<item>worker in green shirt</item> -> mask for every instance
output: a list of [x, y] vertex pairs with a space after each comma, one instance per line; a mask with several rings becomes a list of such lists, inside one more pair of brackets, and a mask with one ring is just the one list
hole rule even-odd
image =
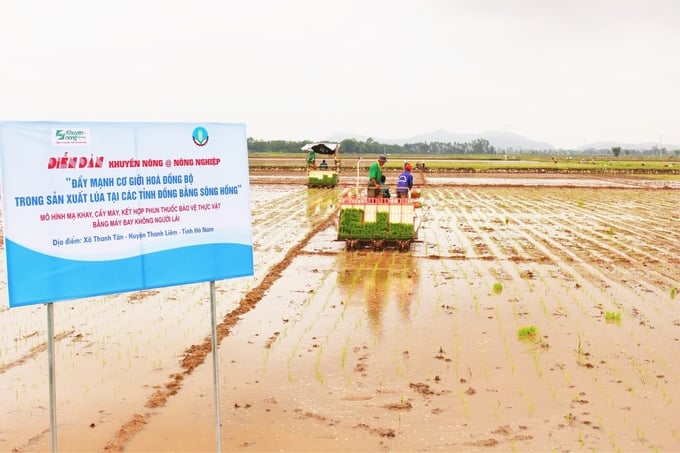
[[313, 148], [311, 148], [307, 156], [306, 164], [308, 169], [311, 168], [316, 168], [315, 161], [315, 152]]
[[367, 190], [367, 198], [382, 198], [382, 189], [381, 185], [382, 169], [383, 166], [387, 160], [385, 155], [380, 155], [377, 161], [372, 163], [369, 169], [369, 178]]

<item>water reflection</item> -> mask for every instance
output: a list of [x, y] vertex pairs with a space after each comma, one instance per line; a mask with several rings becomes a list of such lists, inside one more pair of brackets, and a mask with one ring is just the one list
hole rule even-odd
[[307, 219], [313, 224], [326, 219], [329, 212], [333, 210], [338, 205], [339, 193], [336, 189], [308, 188], [307, 191], [307, 205], [306, 209]]
[[411, 316], [411, 307], [419, 282], [419, 272], [414, 259], [411, 253], [388, 250], [381, 252], [366, 251], [358, 252], [343, 252], [338, 255], [338, 271], [337, 284], [344, 298], [344, 303], [350, 306], [365, 307], [369, 324], [376, 334], [381, 334], [387, 310], [395, 307], [402, 321], [409, 321]]

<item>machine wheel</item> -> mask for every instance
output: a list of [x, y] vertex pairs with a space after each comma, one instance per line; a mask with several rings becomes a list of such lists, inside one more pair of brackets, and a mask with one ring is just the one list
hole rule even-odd
[[381, 239], [375, 239], [373, 240], [372, 241], [372, 248], [376, 251], [380, 251], [384, 249], [385, 245], [385, 241]]
[[410, 248], [410, 240], [398, 240], [397, 243], [397, 247], [400, 252], [408, 251]]

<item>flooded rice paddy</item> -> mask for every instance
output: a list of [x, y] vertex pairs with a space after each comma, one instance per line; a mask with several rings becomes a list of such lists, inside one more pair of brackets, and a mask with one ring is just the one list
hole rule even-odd
[[[618, 450], [680, 450], [680, 432], [675, 422], [680, 405], [680, 364], [674, 359], [680, 340], [680, 190], [662, 185], [622, 180], [520, 179], [485, 181], [431, 176], [423, 180], [418, 238], [409, 252], [360, 250], [348, 252], [336, 238], [338, 199], [356, 184], [350, 179], [336, 189], [309, 189], [292, 177], [275, 184], [276, 175], [254, 176], [251, 191], [256, 276], [217, 282], [221, 440], [223, 451], [321, 451]], [[58, 446], [61, 451], [215, 451], [215, 438], [210, 331], [209, 287], [207, 283], [55, 303]], [[8, 310], [6, 300], [0, 306], [0, 451], [50, 451], [46, 308], [42, 305]], [[532, 326], [536, 333], [522, 336]]]

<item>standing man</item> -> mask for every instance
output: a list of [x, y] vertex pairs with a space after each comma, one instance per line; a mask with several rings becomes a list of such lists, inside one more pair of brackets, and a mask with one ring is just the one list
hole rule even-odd
[[387, 160], [385, 155], [380, 155], [377, 161], [372, 163], [369, 169], [369, 178], [367, 190], [367, 198], [382, 198], [381, 176], [382, 178], [382, 168], [386, 161]]
[[313, 148], [310, 148], [310, 150], [308, 154], [306, 162], [307, 164], [307, 168], [316, 168], [315, 161], [315, 152]]
[[404, 166], [404, 170], [399, 176], [397, 182], [397, 186], [396, 190], [397, 194], [397, 198], [408, 198], [413, 185], [413, 176], [411, 173], [412, 168], [410, 163], [406, 162]]

